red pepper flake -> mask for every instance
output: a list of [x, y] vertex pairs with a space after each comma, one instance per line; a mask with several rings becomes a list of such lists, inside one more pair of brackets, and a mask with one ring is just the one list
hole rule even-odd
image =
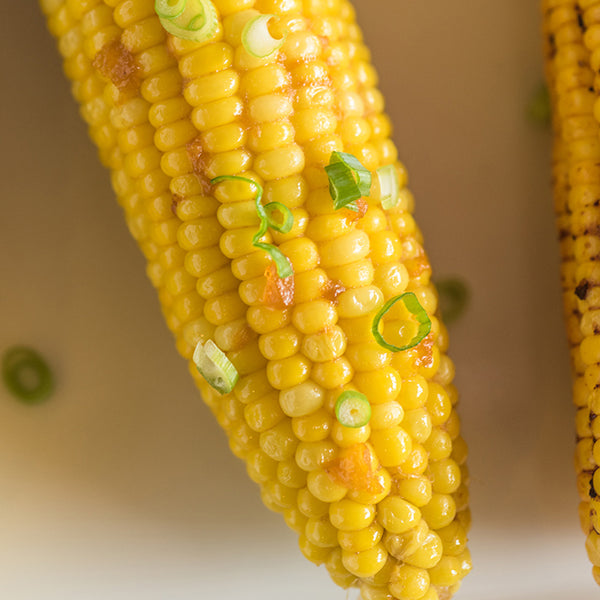
[[134, 91], [138, 89], [140, 82], [138, 74], [139, 67], [132, 52], [123, 45], [120, 40], [116, 39], [106, 44], [96, 55], [93, 60], [92, 64], [102, 75], [108, 79], [121, 91]]
[[343, 486], [353, 490], [364, 491], [377, 494], [383, 490], [383, 486], [381, 481], [373, 467], [373, 457], [370, 448], [365, 444], [360, 443], [341, 450], [337, 458], [336, 458], [323, 467], [333, 480]]
[[294, 304], [294, 276], [292, 275], [286, 278], [282, 278], [278, 275], [275, 263], [270, 263], [267, 267], [264, 274], [266, 278], [266, 284], [261, 301], [266, 305], [272, 308], [283, 309]]
[[182, 196], [173, 193], [171, 207], [171, 211], [175, 216], [179, 216], [177, 214], [177, 208], [180, 202], [184, 199]]
[[337, 300], [338, 296], [346, 290], [345, 286], [340, 281], [336, 279], [332, 280], [330, 278], [325, 284], [322, 289], [322, 297], [327, 300], [337, 305]]

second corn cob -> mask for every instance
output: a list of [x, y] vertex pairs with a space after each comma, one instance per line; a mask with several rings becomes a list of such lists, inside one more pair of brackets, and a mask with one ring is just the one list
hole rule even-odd
[[[184, 7], [173, 23], [195, 10], [210, 34], [200, 42], [170, 34], [151, 0], [41, 0], [51, 32], [56, 36], [73, 92], [104, 164], [110, 169], [114, 188], [131, 232], [148, 261], [148, 275], [158, 292], [165, 318], [204, 398], [228, 436], [233, 453], [243, 459], [267, 506], [282, 513], [288, 525], [298, 532], [301, 551], [315, 563], [324, 563], [338, 585], [359, 587], [365, 600], [434, 600], [451, 596], [471, 566], [465, 539], [468, 525], [466, 453], [454, 407], [457, 400], [446, 330], [436, 317], [437, 299], [419, 231], [411, 215], [413, 203], [402, 164], [398, 162], [376, 77], [349, 2], [342, 0], [235, 0], [166, 2], [166, 9]], [[392, 165], [399, 185], [395, 205], [384, 210], [378, 177], [353, 209], [335, 209], [326, 169], [336, 151], [353, 156], [371, 173]], [[373, 334], [374, 317], [384, 304], [411, 291], [431, 322], [431, 332], [413, 348], [394, 353], [378, 344]], [[193, 351], [210, 341], [236, 369], [238, 380], [231, 391], [220, 394], [198, 373]], [[339, 420], [335, 406], [345, 391], [367, 395], [371, 420], [355, 428]], [[257, 246], [255, 237], [262, 223], [256, 195], [260, 187], [264, 204], [282, 203], [293, 219], [290, 231], [268, 227]], [[256, 56], [245, 40], [249, 22], [271, 14], [269, 38], [283, 41], [270, 55]], [[265, 245], [276, 249], [289, 263], [294, 275], [281, 278]], [[390, 310], [400, 337], [411, 319], [400, 301]]]

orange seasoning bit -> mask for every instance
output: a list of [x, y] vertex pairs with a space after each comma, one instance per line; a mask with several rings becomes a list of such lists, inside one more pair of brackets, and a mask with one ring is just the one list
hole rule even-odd
[[326, 471], [334, 481], [349, 489], [377, 494], [383, 491], [382, 483], [373, 467], [373, 458], [371, 450], [366, 444], [360, 443], [341, 450], [338, 456], [324, 467]]
[[209, 179], [206, 176], [209, 156], [207, 154], [200, 136], [198, 136], [186, 145], [186, 149], [192, 166], [193, 171], [202, 186], [204, 192], [207, 196], [211, 193], [212, 189]]
[[295, 284], [293, 275], [285, 278], [279, 277], [275, 263], [270, 263], [265, 270], [266, 284], [262, 298], [262, 302], [270, 308], [283, 309], [294, 304], [294, 294]]
[[325, 284], [322, 289], [322, 296], [325, 300], [329, 301], [336, 305], [338, 301], [338, 296], [346, 290], [345, 286], [339, 280], [335, 279], [331, 280], [330, 278]]
[[127, 49], [119, 40], [113, 40], [105, 45], [96, 55], [91, 63], [103, 76], [111, 81], [120, 91], [127, 92], [131, 92], [136, 91], [139, 87], [140, 81], [138, 73], [139, 67], [132, 52]]
[[354, 202], [358, 210], [353, 210], [348, 208], [344, 208], [347, 217], [350, 222], [355, 222], [359, 220], [364, 217], [369, 207], [367, 201], [361, 197]]
[[415, 367], [424, 367], [428, 368], [433, 366], [433, 356], [434, 336], [431, 331], [416, 347], [410, 350], [414, 353], [413, 363]]

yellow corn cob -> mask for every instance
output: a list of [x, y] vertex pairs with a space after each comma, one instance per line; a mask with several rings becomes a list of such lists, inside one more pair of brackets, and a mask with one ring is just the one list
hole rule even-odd
[[[283, 514], [288, 525], [298, 533], [301, 552], [314, 563], [325, 564], [336, 584], [359, 587], [365, 600], [432, 600], [450, 598], [472, 565], [465, 541], [469, 523], [465, 445], [459, 433], [453, 364], [446, 354], [449, 336], [436, 315], [438, 303], [420, 233], [412, 217], [413, 202], [403, 165], [398, 162], [375, 73], [348, 0], [213, 0], [217, 15], [216, 33], [205, 41], [185, 41], [166, 32], [154, 10], [154, 0], [40, 0], [64, 61], [64, 68], [103, 163], [111, 170], [112, 183], [130, 230], [148, 261], [147, 274], [158, 292], [165, 319], [206, 403], [227, 433], [232, 451], [246, 462], [249, 475], [259, 485], [265, 505]], [[364, 214], [334, 209], [325, 170], [333, 150], [354, 154], [370, 172], [388, 164], [396, 167], [401, 187], [399, 204], [384, 212], [376, 177]], [[263, 240], [278, 247], [293, 266], [294, 300], [276, 307], [266, 296], [271, 263], [269, 255], [251, 243], [260, 223], [254, 204], [256, 187], [230, 178], [211, 186], [210, 180], [221, 175], [243, 176], [263, 185], [265, 202], [281, 202], [291, 210], [295, 223], [288, 233], [269, 231]], [[371, 332], [372, 319], [383, 302], [411, 290], [432, 319], [432, 332], [414, 349], [393, 353], [376, 344]], [[191, 359], [197, 343], [212, 339], [238, 370], [239, 380], [232, 391], [221, 396], [202, 378]], [[273, 27], [285, 39], [281, 48], [263, 59], [249, 55], [240, 37], [246, 22], [260, 14], [276, 15]], [[333, 409], [340, 392], [354, 388], [366, 394], [372, 407], [371, 421], [360, 428], [342, 427]]]
[[546, 74], [553, 106], [554, 148], [554, 181], [555, 205], [562, 262], [562, 282], [568, 342], [570, 346], [573, 377], [573, 397], [576, 408], [576, 439], [575, 464], [578, 490], [581, 502], [579, 511], [582, 529], [587, 536], [586, 546], [596, 580], [600, 585], [600, 506], [596, 497], [600, 490], [600, 444], [600, 424], [595, 416], [600, 412], [600, 355], [598, 319], [598, 296], [600, 245], [600, 124], [600, 82], [597, 75], [600, 64], [600, 2], [596, 0], [545, 0], [543, 4], [546, 65]]

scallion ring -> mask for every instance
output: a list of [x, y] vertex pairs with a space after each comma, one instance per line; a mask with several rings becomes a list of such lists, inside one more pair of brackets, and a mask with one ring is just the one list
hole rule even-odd
[[342, 208], [348, 208], [357, 211], [356, 200], [364, 196], [369, 196], [371, 187], [372, 179], [371, 173], [360, 163], [356, 157], [350, 154], [335, 151], [331, 154], [329, 163], [325, 168], [329, 181], [329, 187], [335, 210]]
[[388, 165], [378, 168], [376, 172], [379, 181], [381, 204], [382, 208], [386, 210], [393, 208], [398, 204], [399, 198], [399, 181], [397, 171], [395, 165]]
[[173, 19], [181, 15], [186, 8], [187, 0], [155, 0], [155, 10], [160, 19]]
[[[413, 292], [407, 292], [389, 299], [378, 312], [374, 318], [371, 329], [372, 334], [379, 345], [393, 352], [400, 352], [414, 347], [420, 343], [429, 333], [431, 329], [431, 320]], [[380, 321], [398, 300], [402, 302], [410, 313], [414, 316], [419, 325], [417, 333], [405, 346], [396, 346], [387, 342], [383, 337], [379, 330]]]
[[451, 277], [435, 282], [439, 297], [439, 304], [441, 316], [444, 323], [449, 324], [457, 320], [463, 313], [468, 305], [469, 295], [469, 290], [465, 282], [457, 277]]
[[193, 361], [199, 373], [204, 377], [208, 384], [221, 394], [225, 394], [232, 391], [238, 379], [238, 373], [235, 367], [227, 357], [210, 338], [205, 342], [199, 341], [195, 349], [193, 356]]
[[[198, 42], [202, 42], [210, 40], [217, 32], [219, 23], [217, 12], [211, 0], [189, 0], [185, 3], [184, 10], [175, 16], [163, 17], [158, 13], [158, 4], [161, 3], [161, 9], [165, 7], [164, 5], [170, 5], [169, 0], [156, 0], [155, 7], [161, 24], [165, 30], [178, 38]], [[176, 12], [174, 7], [171, 12]]]
[[54, 388], [54, 377], [46, 361], [33, 349], [23, 346], [16, 346], [11, 348], [4, 354], [2, 364], [2, 375], [5, 385], [16, 398], [27, 404], [34, 404], [49, 398]]
[[242, 32], [241, 40], [244, 48], [249, 54], [257, 58], [265, 58], [271, 55], [281, 47], [285, 40], [285, 36], [278, 39], [273, 37], [269, 31], [268, 24], [271, 19], [277, 18], [275, 14], [259, 15], [249, 20], [246, 24]]
[[[276, 246], [260, 241], [270, 225], [275, 221], [269, 219], [269, 211], [280, 210], [284, 213], [284, 227], [290, 228], [286, 231], [273, 227], [275, 230], [286, 232], [291, 230], [293, 223], [293, 216], [287, 207], [280, 203], [274, 202], [264, 205], [262, 203], [263, 188], [257, 182], [245, 177], [229, 175], [223, 175], [212, 179], [210, 184], [214, 185], [222, 181], [229, 180], [242, 181], [253, 185], [257, 190], [255, 198], [256, 211], [259, 217], [260, 221], [259, 229], [253, 237], [252, 243], [256, 247], [265, 251], [270, 255], [274, 262], [277, 270], [278, 276], [283, 279], [293, 275], [293, 269], [289, 260]], [[275, 205], [268, 211], [266, 207], [270, 205]]]
[[[281, 233], [289, 233], [293, 227], [294, 221], [293, 215], [290, 209], [280, 202], [275, 201], [264, 205], [268, 226], [273, 229]], [[283, 217], [283, 221], [279, 222], [272, 215], [277, 212], [280, 212]]]
[[341, 393], [336, 402], [335, 407], [335, 414], [337, 419], [343, 427], [357, 428], [365, 426], [369, 421], [371, 417], [371, 406], [366, 395], [356, 391], [348, 390]]

